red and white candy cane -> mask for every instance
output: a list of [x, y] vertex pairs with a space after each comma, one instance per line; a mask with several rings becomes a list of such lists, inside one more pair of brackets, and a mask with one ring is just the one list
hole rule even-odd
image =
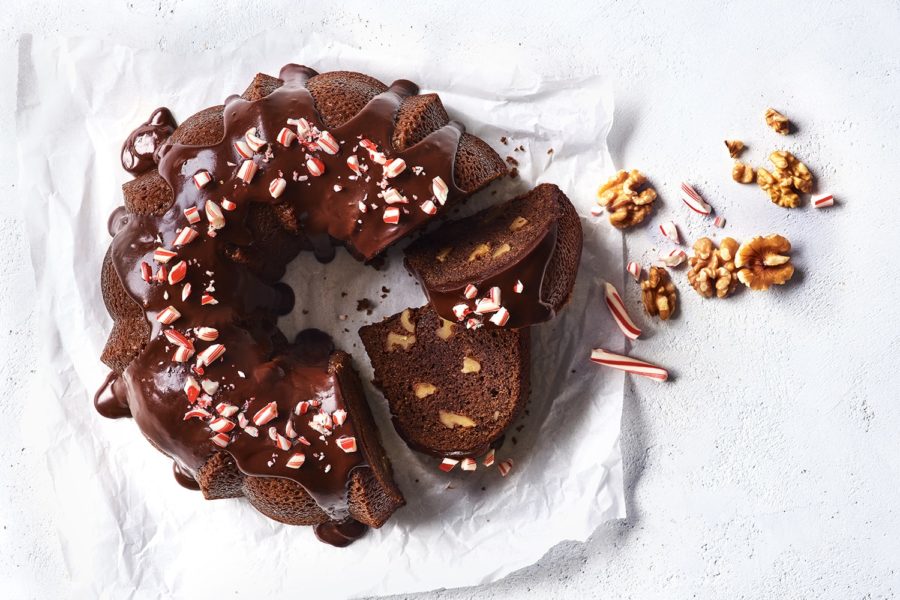
[[636, 262], [632, 261], [627, 264], [626, 269], [629, 274], [631, 274], [635, 281], [639, 281], [641, 277], [642, 272], [642, 268], [640, 264]]
[[632, 374], [639, 375], [665, 382], [668, 378], [668, 373], [665, 369], [644, 361], [626, 356], [613, 353], [603, 349], [592, 349], [590, 360], [598, 364], [625, 371]]
[[678, 231], [676, 225], [671, 221], [660, 224], [659, 229], [663, 236], [675, 243], [679, 245], [680, 241]]
[[605, 282], [605, 302], [615, 321], [624, 334], [630, 339], [635, 340], [641, 335], [641, 329], [637, 327], [633, 320], [627, 312], [621, 297], [615, 287], [610, 282]]
[[820, 208], [829, 207], [834, 205], [834, 199], [833, 195], [829, 194], [822, 194], [824, 195], [813, 196], [812, 199], [813, 206], [816, 208]]
[[700, 195], [693, 187], [686, 183], [681, 183], [681, 197], [683, 201], [690, 209], [699, 214], [704, 215], [710, 215], [713, 209], [704, 200]]

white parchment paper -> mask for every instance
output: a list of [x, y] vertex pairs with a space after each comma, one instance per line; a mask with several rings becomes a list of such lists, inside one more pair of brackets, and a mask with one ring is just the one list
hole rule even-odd
[[[604, 520], [625, 517], [619, 441], [623, 376], [588, 363], [590, 347], [622, 348], [622, 339], [601, 304], [600, 279], [623, 280], [620, 234], [588, 217], [596, 186], [612, 169], [605, 142], [613, 111], [611, 92], [600, 78], [548, 82], [520, 69], [492, 71], [484, 65], [441, 65], [418, 63], [416, 57], [384, 57], [312, 36], [299, 43], [275, 34], [248, 44], [185, 56], [113, 46], [85, 39], [21, 40], [17, 130], [21, 177], [18, 201], [26, 214], [36, 283], [42, 360], [36, 367], [40, 381], [36, 397], [26, 404], [25, 433], [42, 450], [53, 519], [76, 597], [168, 597], [211, 598], [297, 594], [322, 598], [409, 592], [490, 582], [534, 562], [562, 539], [584, 540]], [[498, 458], [513, 458], [516, 466], [506, 479], [495, 468], [442, 474], [436, 460], [409, 451], [393, 430], [383, 398], [367, 383], [367, 390], [399, 483], [409, 503], [382, 528], [343, 550], [319, 544], [310, 529], [282, 525], [263, 517], [242, 500], [208, 501], [174, 483], [170, 461], [153, 449], [130, 420], [108, 421], [95, 413], [90, 399], [107, 371], [98, 358], [111, 325], [99, 290], [100, 263], [109, 243], [107, 216], [121, 201], [120, 185], [129, 177], [119, 166], [119, 148], [126, 135], [158, 106], [169, 106], [180, 120], [245, 88], [257, 70], [274, 74], [286, 62], [304, 63], [319, 70], [358, 69], [388, 82], [402, 76], [440, 93], [448, 112], [502, 153], [518, 160], [520, 177], [497, 183], [465, 206], [467, 213], [546, 181], [557, 183], [579, 208], [585, 229], [584, 256], [574, 298], [559, 318], [534, 330], [533, 389], [526, 416], [511, 430]], [[307, 254], [295, 260], [286, 279], [296, 292], [298, 309], [281, 323], [288, 336], [307, 325], [326, 329], [355, 359], [364, 381], [372, 374], [356, 331], [361, 325], [425, 301], [393, 250], [384, 271], [362, 267], [341, 250], [333, 263], [321, 266]], [[355, 309], [362, 297], [377, 304], [371, 317]]]

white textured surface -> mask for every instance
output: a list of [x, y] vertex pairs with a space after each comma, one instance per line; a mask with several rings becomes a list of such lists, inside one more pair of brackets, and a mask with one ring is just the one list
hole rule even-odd
[[[799, 275], [789, 287], [765, 294], [744, 293], [726, 302], [703, 301], [678, 277], [684, 309], [676, 321], [663, 325], [640, 320], [650, 334], [635, 345], [634, 354], [666, 363], [677, 376], [665, 386], [642, 380], [628, 384], [623, 431], [631, 517], [601, 528], [587, 544], [560, 546], [536, 565], [484, 589], [440, 592], [434, 597], [721, 597], [838, 598], [893, 597], [900, 588], [898, 499], [900, 400], [892, 374], [900, 349], [899, 287], [891, 269], [898, 233], [895, 141], [900, 137], [900, 101], [898, 95], [900, 8], [896, 2], [838, 3], [747, 2], [592, 4], [549, 12], [547, 3], [482, 3], [468, 15], [457, 14], [461, 3], [375, 8], [373, 2], [298, 7], [292, 2], [269, 2], [251, 12], [246, 3], [228, 2], [211, 15], [186, 2], [125, 3], [88, 1], [11, 3], [0, 18], [0, 131], [13, 131], [15, 38], [26, 32], [97, 35], [123, 43], [172, 49], [213, 48], [224, 40], [264, 32], [268, 23], [292, 22], [299, 33], [323, 30], [351, 44], [423, 53], [446, 70], [463, 61], [488, 60], [564, 76], [604, 71], [617, 79], [616, 118], [610, 148], [617, 165], [641, 167], [653, 177], [663, 198], [657, 218], [673, 217], [690, 240], [705, 231], [677, 204], [676, 182], [688, 177], [729, 220], [725, 232], [738, 237], [780, 231], [793, 240]], [[65, 574], [23, 468], [28, 445], [13, 426], [5, 426], [0, 458], [0, 578], [9, 597], [66, 598]], [[14, 423], [35, 350], [30, 343], [29, 280], [23, 232], [5, 202], [0, 208], [0, 329], [1, 423]], [[781, 143], [796, 150], [841, 204], [827, 211], [777, 209], [752, 188], [739, 187], [728, 178], [729, 161], [720, 140], [730, 134], [748, 141], [754, 162]], [[798, 135], [783, 140], [765, 128], [760, 115], [768, 104], [781, 108], [801, 126]], [[660, 239], [648, 229], [625, 236], [628, 257], [655, 256]], [[15, 178], [12, 145], [0, 146], [0, 190], [9, 198]], [[636, 285], [627, 286], [625, 302], [637, 302]]]

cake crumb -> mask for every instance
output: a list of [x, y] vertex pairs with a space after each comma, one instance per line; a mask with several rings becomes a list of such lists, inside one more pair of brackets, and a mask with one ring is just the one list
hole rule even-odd
[[511, 156], [507, 156], [505, 160], [506, 160], [506, 162], [512, 166], [518, 166], [518, 162], [515, 158]]
[[357, 307], [356, 309], [359, 313], [364, 311], [367, 315], [371, 315], [373, 313], [374, 305], [369, 299], [365, 298], [357, 300]]
[[508, 139], [505, 135], [500, 138], [500, 142], [505, 145], [508, 145]]
[[518, 178], [518, 169], [514, 166], [509, 172], [509, 174], [510, 178], [514, 179]]
[[548, 155], [552, 155], [554, 153], [554, 149], [552, 147], [548, 149], [547, 152]]

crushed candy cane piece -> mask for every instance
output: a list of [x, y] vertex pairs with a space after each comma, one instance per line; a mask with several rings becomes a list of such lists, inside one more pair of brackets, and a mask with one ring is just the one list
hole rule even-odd
[[683, 201], [690, 209], [699, 214], [704, 215], [710, 215], [712, 211], [711, 205], [707, 204], [697, 191], [691, 186], [684, 181], [681, 185], [681, 197]]
[[627, 264], [626, 268], [627, 272], [631, 274], [635, 281], [639, 281], [641, 277], [642, 272], [642, 268], [640, 264], [636, 262], [632, 261]]
[[170, 325], [179, 318], [180, 318], [181, 314], [179, 311], [172, 306], [168, 306], [157, 314], [157, 321], [165, 325]]
[[449, 458], [443, 458], [441, 464], [440, 462], [439, 468], [441, 471], [448, 472], [452, 470], [460, 461], [455, 459]]
[[676, 225], [671, 221], [660, 224], [659, 228], [662, 235], [678, 245], [680, 243], [679, 234]]
[[664, 264], [671, 267], [677, 266], [683, 263], [687, 258], [686, 252], [681, 249], [674, 249], [668, 252], [662, 252], [659, 257]]
[[449, 189], [447, 185], [440, 176], [435, 176], [432, 181], [432, 192], [440, 205], [444, 205], [448, 198]]
[[824, 194], [811, 197], [814, 208], [820, 208], [829, 207], [834, 205], [834, 199], [833, 195], [829, 194]]
[[305, 461], [305, 455], [301, 451], [292, 455], [285, 464], [287, 468], [295, 469], [299, 469], [303, 465]]
[[255, 162], [250, 159], [246, 159], [241, 164], [238, 170], [237, 175], [245, 184], [249, 184], [252, 180], [256, 173], [258, 168]]
[[506, 459], [498, 464], [498, 469], [502, 477], [506, 477], [513, 468], [514, 462], [512, 459]]
[[475, 471], [477, 468], [477, 462], [472, 458], [468, 457], [463, 459], [462, 460], [460, 466], [461, 469], [465, 471]]
[[193, 175], [193, 180], [195, 185], [198, 189], [202, 189], [208, 185], [212, 180], [212, 176], [208, 171], [202, 170]]
[[276, 402], [273, 401], [268, 403], [262, 408], [256, 412], [252, 418], [254, 425], [261, 426], [271, 421], [276, 418], [278, 414]]
[[346, 453], [352, 453], [357, 452], [357, 445], [356, 438], [351, 436], [342, 436], [336, 439], [336, 444]]

